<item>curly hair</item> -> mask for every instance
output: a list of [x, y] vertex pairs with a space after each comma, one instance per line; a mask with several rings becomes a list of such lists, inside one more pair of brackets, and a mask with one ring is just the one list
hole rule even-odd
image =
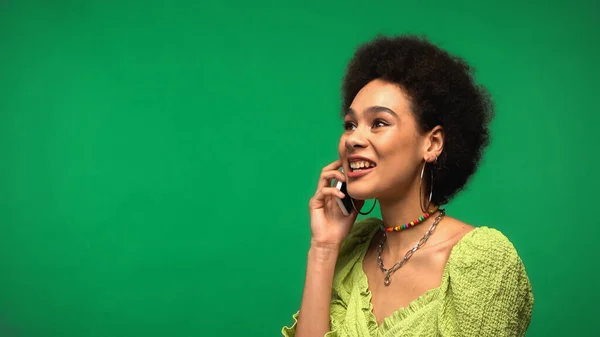
[[461, 58], [454, 56], [434, 45], [425, 37], [402, 35], [393, 37], [377, 36], [374, 40], [359, 46], [349, 63], [342, 84], [342, 116], [347, 112], [355, 96], [367, 84], [373, 80], [378, 79], [399, 85], [410, 98], [411, 109], [422, 133], [429, 131], [439, 124], [444, 129], [444, 148], [435, 165], [426, 165], [433, 171], [434, 181], [432, 203], [442, 205], [450, 201], [466, 184], [477, 168], [485, 148], [490, 143], [489, 124], [494, 114], [494, 108], [488, 91], [482, 86], [475, 83], [473, 69]]

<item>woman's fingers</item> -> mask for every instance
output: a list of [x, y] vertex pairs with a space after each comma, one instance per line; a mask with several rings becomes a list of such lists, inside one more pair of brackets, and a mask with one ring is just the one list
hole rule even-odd
[[311, 208], [320, 208], [324, 207], [326, 201], [326, 197], [330, 196], [333, 197], [342, 198], [344, 197], [344, 193], [343, 193], [336, 188], [334, 187], [324, 187], [319, 190], [311, 200], [310, 205]]
[[346, 181], [346, 178], [343, 172], [337, 170], [333, 170], [331, 171], [323, 172], [320, 177], [319, 182], [317, 188], [317, 193], [319, 189], [327, 187], [331, 187], [331, 182], [333, 179], [337, 179], [339, 181]]
[[317, 186], [317, 192], [322, 188], [326, 187], [330, 187], [332, 179], [336, 179], [342, 181], [346, 180], [344, 173], [338, 170], [341, 166], [341, 160], [336, 160], [336, 161], [324, 167], [321, 173]]
[[329, 164], [322, 169], [322, 172], [333, 170], [335, 170], [341, 167], [342, 165], [341, 160], [339, 159]]

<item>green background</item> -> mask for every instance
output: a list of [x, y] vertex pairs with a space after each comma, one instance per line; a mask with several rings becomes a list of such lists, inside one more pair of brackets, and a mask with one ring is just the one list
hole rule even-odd
[[594, 335], [600, 333], [596, 317], [600, 297], [597, 290], [599, 221], [596, 212], [598, 148], [599, 9], [598, 1], [498, 1], [340, 2], [294, 1], [4, 1], [0, 2], [0, 336], [275, 336], [300, 305], [309, 235], [308, 207], [321, 167], [336, 159], [342, 120], [338, 119], [340, 78], [356, 46], [380, 33], [425, 33], [433, 42], [463, 57], [476, 68], [479, 81], [491, 89], [498, 113], [493, 123], [493, 142], [469, 188], [447, 207], [449, 214], [472, 224], [497, 227], [510, 238], [522, 256], [534, 288], [536, 302], [528, 336]]

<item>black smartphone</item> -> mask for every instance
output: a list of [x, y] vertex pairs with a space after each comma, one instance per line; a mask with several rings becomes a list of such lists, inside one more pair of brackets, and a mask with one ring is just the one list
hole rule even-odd
[[341, 181], [337, 181], [335, 185], [336, 188], [340, 190], [344, 194], [344, 198], [342, 199], [335, 197], [337, 203], [345, 216], [349, 216], [352, 211], [353, 207], [351, 197], [348, 195], [346, 187], [346, 183]]

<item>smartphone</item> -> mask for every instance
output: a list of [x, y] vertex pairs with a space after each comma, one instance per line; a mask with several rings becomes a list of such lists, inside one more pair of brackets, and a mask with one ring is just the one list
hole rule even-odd
[[352, 201], [350, 196], [349, 196], [347, 192], [346, 183], [341, 181], [336, 181], [335, 186], [335, 187], [343, 193], [344, 193], [344, 198], [342, 199], [335, 197], [335, 199], [340, 208], [342, 212], [345, 216], [349, 216], [353, 209]]

